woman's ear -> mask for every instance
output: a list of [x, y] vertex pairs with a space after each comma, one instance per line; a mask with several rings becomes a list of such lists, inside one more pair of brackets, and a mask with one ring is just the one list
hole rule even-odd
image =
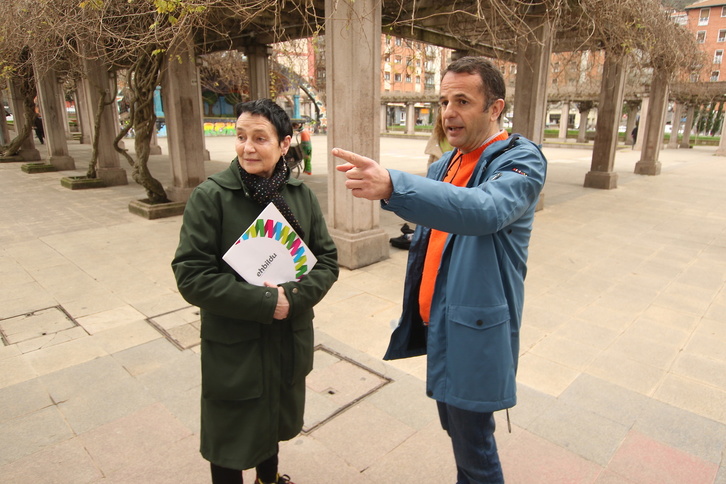
[[280, 143], [280, 145], [281, 151], [283, 156], [286, 155], [290, 147], [291, 143], [291, 136], [287, 135]]

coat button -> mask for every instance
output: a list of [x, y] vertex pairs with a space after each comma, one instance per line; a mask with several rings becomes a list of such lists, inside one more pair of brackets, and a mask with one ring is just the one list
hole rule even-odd
[[477, 320], [476, 323], [477, 326], [482, 326], [484, 324], [482, 320]]
[[294, 294], [298, 294], [299, 291], [297, 287], [296, 287], [292, 289], [292, 293]]
[[432, 397], [433, 396], [433, 392], [431, 390], [427, 390], [426, 394], [427, 394], [428, 397]]
[[272, 296], [270, 295], [272, 295], [270, 291], [266, 291], [265, 293], [265, 297], [268, 298]]

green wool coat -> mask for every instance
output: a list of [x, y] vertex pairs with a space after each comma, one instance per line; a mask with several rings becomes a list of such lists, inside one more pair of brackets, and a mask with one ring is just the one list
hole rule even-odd
[[201, 308], [201, 361], [202, 369], [201, 452], [205, 459], [220, 466], [236, 469], [248, 469], [275, 454], [278, 442], [293, 438], [302, 428], [305, 397], [305, 377], [311, 371], [313, 362], [313, 306], [319, 302], [337, 279], [338, 271], [336, 248], [328, 232], [318, 201], [310, 189], [299, 180], [290, 178], [281, 192], [306, 233], [303, 239], [318, 260], [312, 271], [299, 281], [281, 284], [291, 305], [289, 318], [274, 321], [273, 316], [278, 297], [277, 290], [246, 283], [221, 257], [256, 218], [264, 207], [253, 201], [242, 181], [235, 159], [227, 170], [212, 176], [193, 191], [185, 208], [179, 243], [172, 265], [180, 293], [190, 303]]

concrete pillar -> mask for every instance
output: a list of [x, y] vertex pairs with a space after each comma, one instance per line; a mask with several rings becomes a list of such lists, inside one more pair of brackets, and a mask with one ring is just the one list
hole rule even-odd
[[194, 188], [205, 179], [203, 129], [199, 100], [200, 87], [197, 81], [194, 51], [191, 37], [179, 47], [179, 51], [171, 53], [166, 58], [166, 70], [162, 83], [167, 132], [167, 137], [172, 176], [172, 186], [165, 188], [170, 201], [186, 201]]
[[[194, 64], [196, 79], [193, 83], [195, 82], [198, 87], [195, 92], [197, 96], [198, 100], [200, 117], [199, 120], [203, 128], [204, 122], [204, 101], [202, 96], [201, 87], [201, 81], [200, 66], [201, 62], [195, 57], [195, 62]], [[209, 161], [211, 157], [210, 153], [206, 147], [205, 141], [206, 141], [203, 129], [202, 127], [203, 161]], [[153, 136], [152, 140], [157, 140], [157, 136]], [[159, 152], [161, 151], [159, 147]]]
[[[20, 124], [24, 123], [25, 110], [24, 105], [24, 98], [22, 88], [22, 80], [18, 77], [13, 77], [9, 84], [11, 95], [10, 102], [14, 118], [16, 137], [20, 132]], [[24, 161], [37, 161], [41, 160], [40, 153], [35, 147], [32, 128], [31, 132], [27, 138], [22, 143], [21, 148], [17, 155]]]
[[634, 142], [633, 149], [637, 150], [641, 150], [643, 145], [643, 141], [645, 137], [645, 128], [647, 124], [650, 101], [650, 96], [646, 96], [642, 98], [639, 114], [639, 119], [636, 125], [638, 129], [635, 141]]
[[580, 120], [578, 129], [578, 133], [577, 142], [580, 143], [587, 143], [587, 126], [590, 109], [579, 110]]
[[381, 132], [386, 134], [387, 130], [387, 111], [388, 107], [386, 103], [382, 103], [380, 109], [380, 120]]
[[61, 106], [61, 113], [62, 121], [66, 139], [68, 140], [72, 139], [72, 134], [70, 129], [70, 125], [68, 112], [66, 107], [65, 92], [64, 86], [62, 82], [57, 82], [56, 86], [58, 90], [58, 96], [60, 100]]
[[641, 120], [638, 137], [643, 136], [643, 144], [640, 161], [636, 163], [634, 173], [644, 175], [659, 175], [661, 170], [661, 164], [658, 160], [663, 138], [663, 131], [667, 107], [669, 86], [668, 81], [669, 74], [661, 69], [655, 69], [651, 86], [651, 101], [648, 107], [647, 122], [644, 126]]
[[150, 155], [160, 155], [162, 154], [162, 150], [158, 143], [158, 136], [156, 126], [155, 126], [153, 131], [152, 132], [150, 143]]
[[552, 46], [552, 27], [543, 15], [532, 21], [530, 34], [519, 42], [517, 56], [517, 72], [515, 90], [517, 94], [514, 104], [514, 116], [512, 132], [519, 133], [536, 143], [542, 143], [547, 103], [547, 83]]
[[79, 131], [81, 135], [80, 140], [80, 144], [92, 144], [92, 110], [90, 106], [90, 102], [87, 95], [88, 90], [86, 79], [76, 81], [76, 112]]
[[717, 149], [714, 155], [717, 156], [726, 156], [726, 132], [725, 125], [726, 123], [722, 123], [719, 144]]
[[570, 101], [563, 101], [562, 104], [560, 121], [559, 126], [559, 141], [566, 142], [567, 138], [567, 133], [568, 129], [569, 119]]
[[415, 133], [416, 118], [415, 117], [415, 103], [411, 102], [407, 102], [406, 105], [407, 112], [406, 115], [406, 135], [414, 135]]
[[632, 137], [632, 132], [635, 126], [637, 115], [638, 110], [640, 103], [639, 101], [627, 101], [628, 111], [627, 119], [626, 124], [625, 141], [625, 145], [631, 146], [635, 143]]
[[618, 174], [613, 170], [618, 134], [618, 130], [623, 101], [625, 82], [625, 70], [624, 61], [622, 57], [609, 52], [606, 55], [603, 71], [596, 129], [591, 166], [591, 170], [585, 176], [584, 187], [607, 189], [613, 189], [617, 187]]
[[98, 114], [99, 102], [102, 96], [106, 105], [101, 113], [98, 137], [97, 176], [109, 186], [124, 185], [129, 184], [126, 172], [120, 165], [120, 156], [113, 146], [113, 142], [117, 134], [118, 115], [115, 106], [115, 94], [110, 87], [109, 71], [103, 63], [97, 60], [84, 60], [86, 80], [83, 84], [88, 105], [87, 115], [89, 115], [88, 124], [92, 144], [95, 133], [95, 120]]
[[249, 88], [251, 100], [266, 98], [270, 98], [270, 68], [269, 59], [272, 52], [272, 47], [264, 44], [253, 44], [243, 48], [248, 59]]
[[678, 148], [678, 134], [681, 122], [682, 112], [683, 105], [677, 101], [674, 101], [673, 116], [671, 124], [671, 132], [667, 148], [672, 149]]
[[[11, 139], [6, 117], [4, 111], [0, 117], [0, 144], [8, 144]], [[0, 104], [4, 105], [2, 102], [5, 98], [6, 91], [0, 90]]]
[[[329, 124], [328, 129], [328, 146], [347, 149], [379, 161], [380, 149], [379, 137], [380, 131], [380, 64], [381, 2], [377, 0], [325, 0], [326, 64], [328, 79], [326, 88]], [[345, 187], [345, 177], [335, 170], [336, 160], [328, 151], [328, 225], [337, 247], [340, 266], [352, 269], [362, 267], [387, 258], [389, 254], [389, 236], [379, 226], [380, 203], [356, 198]]]
[[37, 85], [44, 130], [48, 146], [49, 162], [59, 171], [75, 169], [75, 161], [69, 154], [65, 130], [63, 125], [65, 106], [63, 100], [59, 98], [57, 75], [55, 69], [47, 69], [43, 74], [37, 70], [35, 76]]
[[686, 119], [684, 127], [684, 131], [682, 139], [681, 138], [680, 148], [690, 148], [690, 137], [694, 122], [695, 110], [695, 105], [691, 103], [687, 104]]

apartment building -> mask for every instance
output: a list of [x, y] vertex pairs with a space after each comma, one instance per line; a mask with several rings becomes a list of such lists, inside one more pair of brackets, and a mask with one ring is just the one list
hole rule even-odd
[[685, 26], [695, 34], [697, 42], [706, 56], [706, 61], [700, 70], [691, 74], [691, 82], [704, 82], [709, 81], [714, 82], [726, 80], [726, 72], [723, 67], [723, 59], [726, 48], [726, 0], [704, 0], [685, 7], [686, 18]]

